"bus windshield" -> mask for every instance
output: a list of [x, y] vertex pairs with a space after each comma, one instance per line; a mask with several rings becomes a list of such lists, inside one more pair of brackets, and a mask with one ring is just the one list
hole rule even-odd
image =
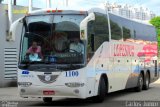
[[66, 15], [43, 15], [29, 16], [25, 18], [24, 25], [25, 31], [24, 35], [22, 39], [21, 51], [20, 60], [21, 58], [21, 63], [31, 62], [40, 63], [46, 63], [50, 64], [54, 63], [55, 64], [84, 64], [85, 48], [85, 42], [82, 40], [80, 40], [80, 26], [79, 28], [80, 23], [84, 18], [86, 16], [82, 15], [68, 15], [64, 14]]

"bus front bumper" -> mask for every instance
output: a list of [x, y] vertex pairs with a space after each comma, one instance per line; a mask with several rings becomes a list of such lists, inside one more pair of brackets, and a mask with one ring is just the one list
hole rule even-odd
[[83, 87], [74, 87], [58, 86], [46, 86], [48, 87], [44, 86], [46, 87], [42, 86], [36, 86], [24, 87], [18, 86], [18, 90], [20, 95], [20, 97], [27, 98], [34, 98], [32, 97], [36, 98], [43, 97], [41, 98], [45, 97], [49, 97], [62, 98], [79, 98], [84, 99], [86, 98], [85, 93], [85, 88]]

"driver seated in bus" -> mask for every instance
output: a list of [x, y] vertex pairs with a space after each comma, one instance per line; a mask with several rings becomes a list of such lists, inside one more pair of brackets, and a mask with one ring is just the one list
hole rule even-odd
[[70, 47], [70, 52], [77, 52], [81, 54], [84, 54], [84, 45], [81, 43], [79, 38], [73, 38], [72, 42], [70, 44], [69, 49]]
[[41, 47], [37, 45], [37, 43], [38, 42], [34, 41], [32, 42], [32, 46], [27, 50], [26, 55], [30, 56], [29, 57], [29, 60], [32, 61], [41, 61], [43, 58], [41, 51]]

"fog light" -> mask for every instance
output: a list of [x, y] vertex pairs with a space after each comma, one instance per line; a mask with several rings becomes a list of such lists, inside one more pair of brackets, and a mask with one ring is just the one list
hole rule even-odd
[[80, 90], [76, 89], [73, 91], [77, 94], [80, 92], [78, 91]]
[[30, 82], [18, 82], [18, 85], [24, 87], [28, 87], [32, 85], [32, 83]]
[[84, 83], [74, 82], [70, 83], [66, 83], [64, 84], [68, 87], [83, 87], [84, 85]]
[[21, 93], [25, 93], [25, 89], [21, 89]]

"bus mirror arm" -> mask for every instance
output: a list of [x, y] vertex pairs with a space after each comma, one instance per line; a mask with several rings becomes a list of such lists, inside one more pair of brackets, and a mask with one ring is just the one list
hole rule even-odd
[[91, 34], [91, 49], [93, 53], [94, 51], [94, 34]]

